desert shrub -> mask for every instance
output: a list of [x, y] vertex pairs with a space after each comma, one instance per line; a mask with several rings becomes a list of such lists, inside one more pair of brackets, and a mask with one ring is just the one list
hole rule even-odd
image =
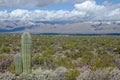
[[116, 68], [114, 69], [110, 72], [110, 75], [109, 75], [107, 80], [119, 80], [120, 78], [120, 70]]
[[33, 64], [38, 65], [40, 65], [44, 67], [45, 68], [53, 68], [54, 67], [54, 63], [53, 60], [54, 62], [53, 58], [52, 53], [46, 52], [42, 52], [44, 53], [37, 53], [33, 55]]
[[15, 67], [14, 63], [11, 63], [10, 68], [9, 66], [9, 70], [11, 73], [15, 73]]
[[10, 48], [8, 47], [2, 47], [1, 51], [3, 52], [1, 53], [9, 53], [10, 52]]
[[41, 54], [46, 57], [47, 57], [54, 54], [55, 53], [53, 48], [51, 46], [50, 48], [46, 48], [48, 49], [46, 50]]
[[91, 78], [91, 79], [96, 80], [110, 80], [108, 78], [109, 74], [112, 69], [113, 68], [101, 68], [103, 69], [98, 69], [92, 73]]
[[[117, 55], [119, 55], [120, 51], [120, 45], [119, 47], [120, 41], [120, 37], [100, 37], [102, 36], [96, 37], [97, 36], [93, 37], [84, 36], [86, 37], [76, 36], [44, 36], [32, 35], [33, 44], [32, 48], [33, 47], [32, 53], [34, 53], [32, 59], [33, 57], [33, 67], [37, 68], [37, 67], [41, 66], [43, 68], [50, 68], [54, 69], [59, 66], [64, 66], [68, 68], [74, 67], [74, 62], [76, 62], [75, 64], [78, 64], [78, 67], [84, 66], [84, 62], [86, 67], [86, 63], [91, 65], [91, 69], [94, 68], [96, 69], [99, 68], [114, 66], [114, 62], [111, 60], [116, 58], [108, 56], [112, 54]], [[3, 61], [4, 56], [6, 58], [2, 53], [7, 53], [5, 54], [11, 53], [15, 54], [16, 51], [19, 51], [20, 47], [20, 38], [21, 36], [17, 34], [12, 34], [8, 35], [0, 35], [1, 39], [0, 37], [0, 65]], [[9, 67], [5, 68], [0, 68], [1, 71], [2, 69], [2, 72], [8, 71]], [[119, 68], [119, 59], [115, 62], [117, 67]], [[77, 62], [77, 58], [79, 58], [79, 61]], [[6, 49], [7, 47], [8, 49], [8, 50]], [[93, 54], [90, 53], [93, 52]], [[6, 63], [7, 62], [3, 63], [6, 64]], [[113, 53], [118, 53], [116, 54]], [[8, 66], [10, 66], [9, 64]], [[68, 59], [65, 59], [66, 58]], [[80, 63], [80, 66], [79, 65]]]
[[67, 71], [65, 75], [65, 80], [76, 80], [76, 78], [80, 75], [79, 71], [75, 68], [71, 69], [67, 70]]
[[83, 54], [82, 53], [82, 57], [81, 62], [86, 63], [90, 63], [93, 58], [94, 58], [94, 54], [90, 52], [87, 52]]
[[9, 55], [5, 55], [5, 57], [1, 59], [0, 60], [0, 72], [4, 72], [8, 70], [9, 70], [10, 65], [13, 63], [13, 56]]
[[86, 45], [84, 44], [80, 46], [79, 47], [79, 51], [81, 52], [85, 52], [89, 51], [89, 49], [87, 45], [86, 43]]
[[110, 72], [114, 69], [112, 68], [108, 68], [98, 69], [94, 71], [93, 71], [90, 69], [82, 68], [84, 69], [80, 70], [80, 74], [77, 78], [77, 80], [110, 80], [108, 78], [110, 74]]
[[110, 67], [115, 67], [115, 64], [113, 62], [113, 56], [109, 55], [105, 55], [107, 56], [98, 56], [94, 57], [94, 58], [91, 63], [91, 69], [103, 68]]
[[21, 75], [17, 77], [17, 80], [33, 80], [35, 79], [32, 79], [32, 75], [30, 74], [19, 74]]
[[1, 73], [0, 76], [0, 80], [16, 80], [16, 79], [15, 75], [9, 72], [5, 72], [7, 73]]
[[0, 60], [4, 58], [5, 58], [5, 54], [0, 54]]
[[71, 58], [71, 59], [75, 59], [79, 57], [80, 53], [73, 50], [71, 51], [67, 50], [69, 51], [65, 51], [64, 54], [65, 56]]
[[44, 70], [40, 68], [36, 69], [33, 74], [33, 78], [35, 78], [32, 80], [36, 79], [37, 80], [65, 80], [65, 76], [67, 69], [64, 67], [60, 67], [56, 68], [53, 72], [53, 70]]
[[50, 78], [54, 78], [54, 76], [55, 76], [52, 70], [43, 70], [40, 68], [39, 68], [35, 70], [33, 76], [35, 78], [38, 80], [53, 80]]
[[120, 71], [120, 56], [118, 55], [119, 56], [115, 56], [115, 64]]
[[58, 79], [55, 80], [65, 80], [65, 76], [67, 69], [64, 67], [60, 67], [56, 68], [57, 69], [53, 72], [56, 74], [56, 78]]
[[96, 54], [103, 55], [107, 54], [107, 52], [103, 47], [99, 47], [101, 48], [98, 48], [96, 52], [98, 53]]
[[40, 59], [39, 58], [41, 57], [41, 53], [35, 53], [32, 58], [34, 64], [40, 64]]
[[120, 46], [118, 46], [112, 51], [118, 54], [120, 54]]
[[75, 79], [78, 80], [91, 80], [90, 77], [91, 71], [92, 70], [87, 67], [83, 67], [81, 68], [80, 69], [80, 75]]
[[74, 42], [70, 41], [65, 43], [62, 45], [63, 50], [65, 50], [69, 49], [73, 50], [77, 44]]
[[75, 67], [75, 63], [73, 62], [71, 58], [63, 57], [58, 57], [55, 59], [55, 63], [57, 67], [62, 66], [62, 67], [71, 68]]

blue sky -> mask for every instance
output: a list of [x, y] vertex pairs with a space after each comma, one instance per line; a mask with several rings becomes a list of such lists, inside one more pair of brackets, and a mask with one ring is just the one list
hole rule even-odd
[[73, 10], [74, 6], [74, 3], [71, 1], [64, 3], [53, 4], [43, 7], [41, 7], [41, 9], [52, 10], [61, 10], [59, 9], [66, 10]]
[[120, 3], [120, 0], [97, 0], [95, 1], [99, 4], [101, 4], [105, 1], [107, 1], [114, 4], [119, 3]]
[[[69, 2], [64, 3], [54, 4], [40, 8], [42, 9], [55, 10], [63, 9], [68, 10], [72, 10], [74, 8], [74, 4], [76, 4], [71, 0], [67, 1]], [[120, 3], [120, 0], [95, 0], [98, 5], [101, 5], [106, 1], [113, 4], [116, 4]]]
[[[105, 23], [105, 25], [99, 26], [103, 28], [103, 30], [99, 33], [110, 32], [108, 33], [120, 32], [120, 30], [119, 25], [110, 23], [112, 21], [116, 21], [116, 23], [120, 23], [120, 0], [0, 0], [0, 25], [1, 27], [6, 29], [7, 27], [5, 26], [10, 26], [13, 28], [20, 28], [21, 26], [25, 26], [36, 25], [29, 31], [38, 32], [45, 32], [47, 31], [48, 33], [53, 32], [73, 32], [88, 33], [88, 32], [92, 33], [97, 32], [93, 30], [95, 29], [91, 29], [91, 22], [96, 25], [96, 24], [100, 24], [102, 23], [97, 21], [109, 21]], [[35, 22], [34, 24], [35, 21], [46, 22], [44, 23], [40, 23], [37, 27]], [[11, 22], [9, 23], [4, 23], [4, 20], [9, 20], [8, 22], [10, 21]], [[14, 24], [15, 21], [13, 20], [19, 20], [17, 24], [18, 25]], [[67, 24], [59, 24], [57, 23], [62, 23], [60, 22], [64, 22]], [[90, 21], [90, 24], [88, 24], [89, 22], [86, 23], [85, 20], [86, 21]], [[52, 22], [56, 24], [50, 24], [49, 22]], [[85, 22], [81, 23], [81, 21], [83, 21]], [[12, 21], [14, 22], [12, 24], [11, 20]], [[61, 27], [56, 27], [56, 26], [60, 26]], [[19, 22], [20, 20], [20, 24]], [[47, 21], [48, 23], [46, 23]], [[71, 23], [72, 21], [72, 25]], [[107, 24], [109, 25], [106, 25]], [[55, 27], [57, 28], [54, 28]], [[111, 28], [108, 28], [109, 27]]]
[[9, 19], [11, 20], [16, 19], [20, 19], [25, 20], [23, 19], [32, 20], [40, 20], [45, 21], [54, 20], [52, 21], [61, 20], [71, 20], [75, 21], [84, 20], [116, 20], [120, 20], [120, 0], [0, 0], [0, 19]]
[[25, 6], [21, 7], [5, 7], [7, 6], [3, 7], [0, 7], [0, 10], [4, 10], [11, 11], [19, 8], [20, 9], [34, 10], [38, 9], [47, 10], [61, 10], [59, 9], [66, 10], [72, 10], [74, 8], [74, 4], [72, 0], [70, 0], [64, 3], [61, 3], [51, 4], [40, 7], [33, 6], [23, 7]]
[[[59, 9], [68, 10], [72, 10], [74, 8], [74, 4], [75, 4], [74, 0], [69, 0], [63, 3], [57, 3], [53, 4], [55, 3], [47, 5], [40, 7], [33, 6], [29, 6], [25, 7], [26, 6], [20, 7], [22, 6], [18, 7], [5, 7], [7, 6], [0, 7], [0, 10], [5, 10], [12, 11], [12, 10], [20, 8], [21, 9], [33, 10], [38, 9], [51, 10], [61, 10]], [[120, 0], [95, 0], [96, 2], [96, 4], [101, 5], [106, 1], [113, 4], [117, 4], [120, 3]], [[4, 1], [5, 0], [3, 0], [3, 1]], [[42, 3], [42, 0], [41, 1]], [[82, 1], [83, 1], [84, 0], [82, 0]]]

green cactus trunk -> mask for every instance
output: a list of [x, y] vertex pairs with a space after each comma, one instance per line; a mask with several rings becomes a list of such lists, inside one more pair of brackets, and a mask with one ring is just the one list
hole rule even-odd
[[23, 69], [22, 68], [23, 64], [22, 66], [22, 60], [21, 53], [20, 55], [19, 53], [15, 55], [14, 58], [15, 71], [16, 76], [17, 75], [20, 75], [21, 74]]
[[22, 54], [23, 68], [23, 73], [31, 73], [31, 44], [32, 46], [31, 35], [28, 33], [30, 32], [24, 32], [22, 36], [21, 44], [22, 50]]

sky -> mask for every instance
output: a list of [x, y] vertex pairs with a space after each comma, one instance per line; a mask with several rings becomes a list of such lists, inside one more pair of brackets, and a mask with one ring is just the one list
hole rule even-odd
[[75, 21], [92, 20], [120, 20], [120, 0], [0, 0], [0, 20], [30, 20], [37, 21], [35, 20], [44, 21]]

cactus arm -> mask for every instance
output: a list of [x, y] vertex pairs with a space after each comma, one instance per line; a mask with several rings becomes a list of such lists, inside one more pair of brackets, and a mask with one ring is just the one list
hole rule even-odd
[[16, 75], [20, 75], [22, 72], [22, 59], [21, 54], [16, 54], [14, 57], [14, 61], [15, 69], [15, 73]]

